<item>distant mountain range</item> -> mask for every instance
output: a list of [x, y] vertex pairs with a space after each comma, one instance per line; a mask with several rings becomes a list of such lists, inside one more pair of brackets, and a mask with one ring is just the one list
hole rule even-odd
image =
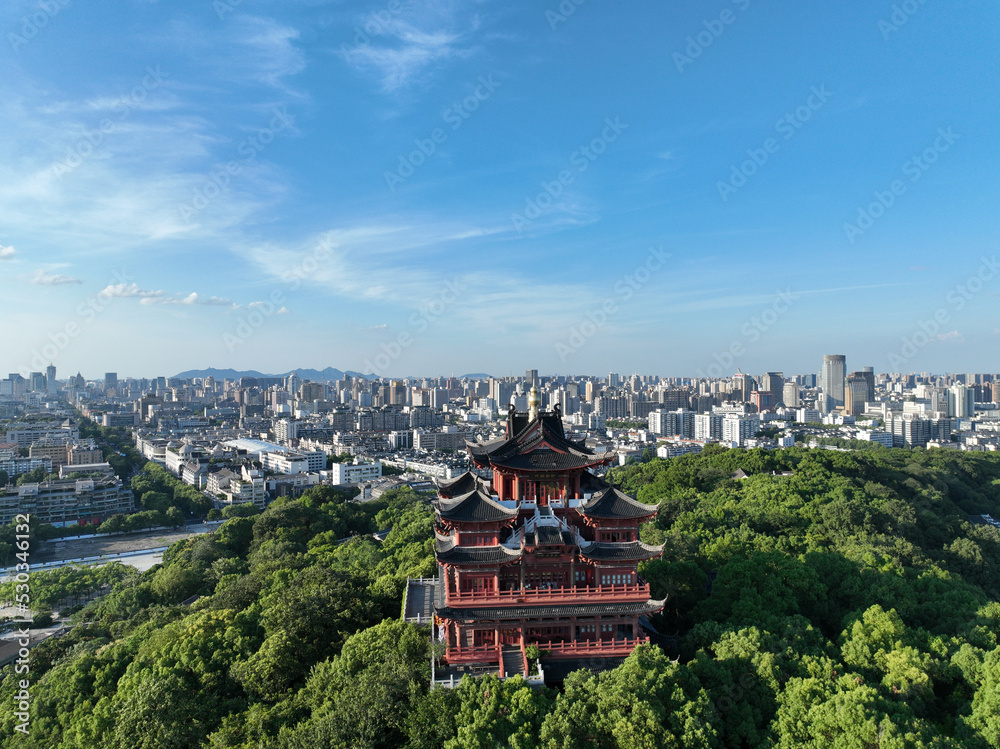
[[[303, 379], [317, 382], [342, 380], [345, 375], [353, 377], [362, 377], [368, 379], [376, 379], [376, 374], [364, 374], [349, 370], [345, 372], [328, 366], [325, 370], [305, 369], [297, 369], [278, 374], [266, 374], [253, 370], [240, 371], [232, 369], [222, 369], [210, 368], [199, 370], [190, 370], [174, 375], [178, 379], [188, 379], [212, 377], [218, 380], [236, 380], [243, 377], [264, 378], [286, 377], [293, 373]], [[458, 379], [488, 379], [491, 375], [483, 373], [463, 374]]]
[[303, 379], [319, 382], [341, 380], [345, 375], [370, 379], [374, 379], [375, 375], [349, 371], [345, 372], [335, 368], [329, 367], [323, 370], [307, 369], [296, 369], [277, 374], [267, 374], [252, 370], [239, 371], [232, 369], [222, 369], [210, 368], [199, 370], [190, 370], [174, 375], [179, 379], [187, 379], [212, 377], [218, 380], [230, 379], [235, 380], [243, 377], [266, 378], [286, 377], [293, 373]]

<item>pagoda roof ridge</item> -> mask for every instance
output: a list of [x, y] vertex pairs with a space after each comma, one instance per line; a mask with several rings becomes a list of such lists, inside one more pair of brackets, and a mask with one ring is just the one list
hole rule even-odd
[[511, 549], [501, 544], [489, 546], [460, 546], [453, 543], [443, 545], [439, 544], [437, 550], [437, 559], [439, 563], [456, 565], [503, 564], [519, 560], [522, 555], [521, 549]]
[[452, 498], [438, 498], [434, 502], [440, 518], [454, 522], [489, 522], [510, 520], [516, 518], [518, 513], [517, 509], [512, 509], [505, 507], [484, 492], [480, 487], [465, 494]]
[[588, 544], [581, 545], [580, 549], [583, 556], [596, 561], [638, 561], [650, 559], [660, 556], [664, 550], [664, 545], [656, 546], [648, 545], [641, 541], [612, 543], [606, 542], [592, 542]]
[[468, 470], [454, 479], [449, 481], [435, 481], [439, 494], [447, 498], [463, 495], [481, 488], [485, 491], [487, 482], [477, 475]]
[[646, 505], [609, 484], [607, 487], [594, 494], [590, 500], [577, 508], [581, 514], [597, 518], [614, 519], [625, 519], [652, 516], [658, 512], [658, 505]]
[[472, 608], [453, 608], [445, 606], [436, 606], [437, 614], [443, 618], [461, 621], [536, 619], [549, 619], [559, 617], [622, 614], [647, 614], [659, 612], [664, 608], [667, 599], [660, 600], [650, 599], [644, 602], [610, 603], [582, 602], [578, 604], [560, 605], [534, 605], [514, 604], [507, 606]]
[[485, 444], [475, 443], [467, 443], [470, 450], [476, 457], [493, 461], [502, 461], [534, 450], [543, 443], [548, 444], [555, 451], [581, 458], [596, 458], [595, 453], [582, 443], [567, 439], [559, 421], [557, 426], [552, 423], [554, 417], [544, 415], [527, 423], [518, 432], [507, 438], [498, 439]]

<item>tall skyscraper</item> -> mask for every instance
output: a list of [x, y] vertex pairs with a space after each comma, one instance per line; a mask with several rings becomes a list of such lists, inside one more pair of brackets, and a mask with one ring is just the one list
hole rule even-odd
[[118, 384], [118, 380], [117, 373], [110, 372], [105, 374], [105, 391], [111, 391], [117, 388]]
[[759, 389], [770, 393], [770, 404], [773, 409], [783, 402], [783, 391], [784, 377], [782, 372], [768, 372], [762, 378]]
[[799, 397], [799, 385], [794, 382], [788, 382], [783, 385], [782, 401], [787, 408], [798, 408], [800, 404]]
[[846, 355], [824, 355], [822, 370], [820, 374], [820, 386], [826, 395], [826, 407], [829, 412], [845, 405]]
[[845, 411], [849, 414], [855, 416], [863, 415], [868, 393], [868, 381], [863, 372], [852, 372], [846, 381], [845, 394]]
[[539, 385], [538, 373], [538, 369], [527, 369], [525, 375], [526, 386], [529, 390], [531, 386], [535, 386]]
[[753, 377], [747, 374], [743, 373], [738, 369], [737, 374], [733, 376], [732, 389], [736, 398], [745, 403], [751, 401], [751, 393], [757, 388], [757, 384]]
[[48, 393], [53, 394], [57, 391], [56, 380], [56, 367], [50, 364], [46, 369], [46, 388]]
[[967, 418], [975, 415], [975, 411], [974, 390], [966, 385], [956, 384], [950, 387], [948, 393], [948, 411], [949, 415], [959, 418]]
[[861, 373], [868, 383], [867, 402], [873, 402], [875, 398], [875, 376], [873, 367], [867, 366], [862, 368]]

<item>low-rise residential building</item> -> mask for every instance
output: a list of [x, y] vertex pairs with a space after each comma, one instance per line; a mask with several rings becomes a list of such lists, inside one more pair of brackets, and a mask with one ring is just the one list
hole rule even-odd
[[378, 461], [367, 463], [355, 462], [353, 463], [334, 463], [329, 470], [323, 472], [324, 477], [333, 485], [358, 484], [374, 481], [382, 477], [382, 463]]
[[10, 478], [12, 477], [38, 469], [42, 469], [47, 473], [52, 473], [53, 469], [51, 459], [47, 458], [24, 458], [17, 457], [7, 460], [0, 460], [0, 469], [6, 472]]
[[261, 454], [261, 461], [264, 468], [271, 472], [283, 474], [294, 474], [321, 471], [326, 468], [326, 454], [322, 452], [266, 452]]
[[79, 524], [97, 524], [115, 514], [134, 511], [134, 498], [132, 492], [116, 477], [92, 479], [68, 479], [26, 484], [0, 491], [0, 523], [9, 524], [16, 515], [23, 513], [30, 514], [39, 522], [52, 524], [60, 527]]

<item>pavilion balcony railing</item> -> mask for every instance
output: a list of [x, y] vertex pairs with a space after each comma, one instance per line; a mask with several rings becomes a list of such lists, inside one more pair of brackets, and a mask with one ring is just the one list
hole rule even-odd
[[481, 663], [486, 662], [496, 664], [502, 663], [501, 652], [500, 648], [493, 644], [480, 646], [448, 647], [445, 657], [449, 664], [470, 663]]
[[609, 602], [644, 601], [650, 599], [650, 588], [647, 582], [632, 584], [538, 588], [523, 588], [499, 591], [482, 590], [455, 592], [450, 591], [446, 593], [446, 605], [453, 606], [512, 605], [521, 603], [528, 604], [552, 604], [586, 602]]
[[627, 656], [639, 645], [646, 644], [650, 641], [648, 637], [639, 637], [639, 638], [592, 640], [533, 642], [528, 643], [537, 645], [540, 649], [549, 653], [547, 657], [558, 658], [566, 658], [608, 656]]

